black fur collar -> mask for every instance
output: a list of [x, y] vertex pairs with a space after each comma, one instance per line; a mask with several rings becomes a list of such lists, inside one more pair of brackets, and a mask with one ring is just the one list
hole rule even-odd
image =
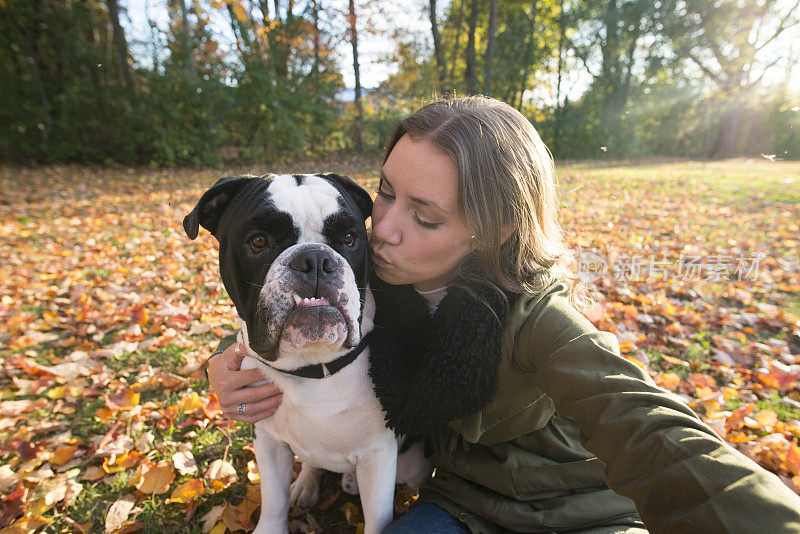
[[376, 303], [375, 327], [370, 338], [370, 374], [378, 397], [387, 415], [387, 424], [396, 434], [414, 438], [419, 437], [447, 423], [478, 411], [490, 401], [496, 390], [497, 370], [500, 361], [501, 339], [509, 304], [497, 292], [487, 287], [477, 287], [472, 290], [490, 303], [494, 313], [462, 288], [450, 287], [431, 318], [426, 301], [410, 286], [391, 286], [372, 274], [370, 284]]

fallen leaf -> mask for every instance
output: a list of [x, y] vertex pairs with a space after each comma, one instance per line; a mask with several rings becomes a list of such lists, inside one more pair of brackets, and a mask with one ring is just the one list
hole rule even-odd
[[168, 504], [173, 502], [182, 503], [187, 503], [196, 499], [204, 493], [203, 479], [191, 479], [175, 488], [166, 503]]
[[175, 477], [175, 473], [173, 467], [170, 462], [165, 460], [154, 464], [147, 460], [138, 467], [136, 482], [134, 485], [136, 489], [145, 494], [161, 494], [167, 492]]
[[220, 459], [216, 459], [210, 463], [205, 473], [205, 478], [211, 481], [221, 482], [224, 488], [237, 481], [237, 476], [235, 468], [229, 463]]
[[194, 458], [191, 451], [181, 451], [173, 454], [172, 459], [175, 467], [181, 475], [192, 475], [197, 473], [198, 469]]
[[112, 533], [120, 529], [127, 520], [136, 502], [135, 497], [131, 493], [120, 498], [111, 505], [106, 516], [105, 525], [105, 532], [108, 534]]

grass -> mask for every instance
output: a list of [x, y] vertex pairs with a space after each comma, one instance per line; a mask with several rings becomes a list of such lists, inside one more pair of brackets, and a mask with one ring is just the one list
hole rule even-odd
[[[227, 293], [218, 281], [215, 241], [205, 232], [194, 242], [186, 239], [180, 223], [200, 196], [218, 177], [231, 174], [324, 170], [346, 174], [358, 180], [374, 193], [378, 177], [378, 160], [365, 158], [346, 162], [302, 162], [278, 168], [140, 170], [53, 166], [36, 169], [0, 168], [0, 189], [8, 193], [8, 204], [0, 204], [0, 245], [6, 253], [0, 260], [0, 362], [25, 355], [41, 365], [53, 365], [79, 351], [89, 352], [124, 341], [134, 303], [149, 310], [145, 338], [177, 334], [153, 350], [126, 349], [100, 361], [104, 388], [133, 384], [142, 368], [176, 374], [188, 363], [207, 357], [218, 341], [215, 331], [192, 336], [167, 319], [182, 314], [228, 331], [236, 328]], [[676, 372], [684, 380], [691, 373], [710, 373], [721, 386], [725, 378], [711, 362], [714, 336], [731, 336], [737, 330], [724, 320], [735, 314], [760, 313], [755, 304], [776, 304], [784, 314], [800, 315], [800, 292], [793, 290], [796, 274], [778, 271], [778, 258], [800, 257], [800, 163], [754, 159], [717, 162], [669, 161], [574, 163], [558, 166], [562, 202], [561, 219], [569, 246], [589, 250], [610, 261], [624, 257], [666, 258], [668, 281], [626, 280], [609, 276], [601, 291], [611, 302], [634, 305], [638, 311], [662, 319], [658, 308], [648, 309], [648, 299], [667, 298], [674, 306], [695, 310], [703, 319], [686, 337], [687, 346], [648, 340], [642, 348], [654, 372]], [[252, 441], [252, 428], [246, 424], [181, 428], [184, 416], [162, 429], [147, 419], [143, 428], [130, 428], [133, 440], [150, 430], [156, 438], [150, 459], [170, 458], [180, 443], [190, 443], [201, 474], [212, 460], [226, 455], [239, 472], [239, 482], [219, 493], [204, 495], [196, 509], [165, 503], [168, 494], [141, 500], [138, 518], [145, 533], [201, 532], [200, 517], [224, 500], [237, 504], [245, 493], [246, 465], [253, 455], [242, 449]], [[24, 419], [0, 431], [0, 462], [16, 466], [15, 440], [45, 443], [65, 433], [85, 447], [108, 431], [110, 422], [96, 418], [97, 410], [106, 406], [102, 395], [70, 401], [76, 412], [68, 415], [54, 411], [54, 402], [24, 415]], [[131, 492], [132, 470], [115, 473], [109, 482], [85, 482], [83, 492], [71, 506], [54, 508], [46, 532], [73, 532], [75, 523], [91, 522], [93, 532], [102, 532], [107, 510], [120, 496]], [[723, 254], [748, 256], [759, 251], [766, 255], [762, 276], [739, 283], [729, 274], [721, 279], [679, 279], [677, 269], [680, 257], [694, 253], [704, 260]], [[323, 494], [335, 497], [327, 509], [309, 512], [328, 534], [354, 533], [341, 512], [345, 503], [359, 501], [339, 492], [337, 475], [325, 476]], [[190, 392], [206, 395], [209, 383], [199, 378], [174, 389], [160, 388], [142, 391], [141, 404], [150, 401], [166, 408]], [[772, 409], [782, 421], [800, 420], [800, 410], [790, 407], [774, 389], [757, 401], [757, 409]], [[747, 335], [747, 342], [793, 339], [789, 328], [766, 324]], [[58, 338], [15, 349], [11, 344], [31, 329], [58, 333]], [[18, 395], [9, 376], [0, 377], [2, 400], [36, 399], [53, 389], [52, 384], [40, 394]], [[26, 425], [35, 428], [50, 421], [65, 423], [67, 428], [43, 428], [19, 435]], [[748, 293], [753, 300], [747, 305], [728, 292], [733, 288]], [[731, 411], [744, 403], [736, 396], [723, 405]], [[626, 326], [621, 313], [612, 316], [615, 328]], [[689, 365], [672, 365], [664, 356], [682, 359]], [[54, 316], [61, 322], [54, 329], [45, 322]], [[158, 314], [167, 304], [181, 311]], [[12, 319], [21, 321], [14, 332], [7, 326]], [[635, 325], [642, 333], [649, 334], [647, 326]], [[663, 324], [670, 324], [674, 318], [663, 315]]]

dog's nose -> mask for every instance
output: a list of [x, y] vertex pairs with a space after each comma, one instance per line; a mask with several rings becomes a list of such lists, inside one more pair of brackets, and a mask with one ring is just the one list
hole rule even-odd
[[322, 249], [313, 249], [302, 252], [290, 261], [289, 265], [292, 270], [296, 271], [303, 281], [316, 284], [317, 280], [323, 278], [335, 272], [337, 263], [330, 252]]

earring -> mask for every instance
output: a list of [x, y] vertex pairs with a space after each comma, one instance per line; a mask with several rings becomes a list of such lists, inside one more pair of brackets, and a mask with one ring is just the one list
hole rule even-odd
[[475, 235], [473, 235], [468, 238], [471, 239], [471, 240], [476, 238], [477, 236]]

